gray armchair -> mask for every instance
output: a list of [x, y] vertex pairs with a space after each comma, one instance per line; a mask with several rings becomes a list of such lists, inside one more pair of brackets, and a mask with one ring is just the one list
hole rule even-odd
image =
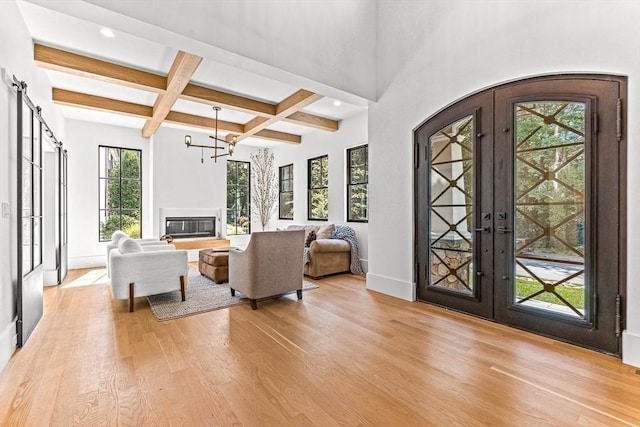
[[296, 230], [293, 231], [257, 232], [252, 234], [247, 248], [243, 251], [237, 249], [229, 251], [229, 285], [231, 289], [231, 294], [235, 296], [235, 291], [239, 291], [250, 299], [251, 306], [253, 310], [257, 309], [257, 299], [279, 295], [296, 289], [298, 298], [302, 299], [304, 230]]

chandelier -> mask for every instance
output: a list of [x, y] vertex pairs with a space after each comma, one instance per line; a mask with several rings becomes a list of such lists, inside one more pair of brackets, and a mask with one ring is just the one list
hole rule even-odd
[[[230, 140], [218, 138], [218, 113], [222, 108], [214, 105], [213, 109], [215, 112], [215, 128], [214, 135], [208, 136], [214, 140], [214, 145], [205, 145], [193, 144], [190, 135], [185, 135], [185, 144], [187, 148], [192, 147], [197, 147], [201, 148], [201, 163], [204, 163], [204, 148], [213, 149], [215, 153], [211, 156], [217, 164], [217, 158], [227, 156], [232, 157], [237, 141], [237, 136], [233, 135]], [[227, 152], [223, 153], [218, 152], [218, 150], [225, 150], [226, 148]], [[218, 145], [219, 141], [222, 145]]]

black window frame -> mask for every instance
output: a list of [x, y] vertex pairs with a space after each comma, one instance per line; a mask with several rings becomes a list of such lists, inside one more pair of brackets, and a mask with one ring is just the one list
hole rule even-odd
[[[308, 185], [307, 198], [307, 219], [317, 221], [328, 221], [329, 207], [328, 201], [329, 183], [329, 175], [328, 171], [329, 165], [329, 158], [328, 154], [308, 159], [307, 166], [307, 181]], [[326, 190], [327, 194], [327, 200], [326, 217], [318, 218], [312, 216], [312, 196], [314, 191]], [[322, 159], [326, 159], [326, 168], [321, 168], [321, 173], [322, 175], [320, 181], [325, 181], [326, 185], [313, 186], [316, 184], [312, 182], [312, 170], [314, 162], [319, 161], [322, 163]], [[326, 175], [326, 179], [322, 179], [324, 175]]]
[[[227, 165], [227, 180], [226, 185], [227, 195], [229, 194], [229, 186], [231, 185], [235, 187], [234, 192], [237, 196], [239, 186], [238, 181], [238, 165], [241, 164], [247, 165], [247, 205], [246, 209], [248, 218], [247, 232], [237, 233], [238, 229], [242, 229], [242, 226], [235, 223], [235, 233], [229, 233], [229, 218], [238, 218], [242, 212], [241, 207], [237, 207], [229, 208], [229, 198], [227, 197], [226, 206], [226, 235], [251, 235], [251, 163], [246, 161], [241, 161], [227, 160], [226, 167]], [[230, 183], [228, 178], [229, 176], [229, 169], [231, 163], [235, 169], [235, 183]], [[230, 215], [230, 210], [234, 210], [234, 215]]]
[[[368, 209], [368, 144], [362, 144], [362, 145], [350, 148], [347, 149], [347, 157], [346, 161], [347, 173], [347, 184], [346, 188], [347, 206], [347, 222], [356, 222], [367, 223], [369, 210]], [[366, 218], [362, 219], [356, 219], [351, 216], [352, 208], [351, 210], [352, 205], [351, 188], [357, 186], [361, 186], [363, 184], [366, 188], [367, 196], [365, 209], [366, 213]], [[364, 164], [354, 167], [351, 162], [352, 154], [358, 150], [364, 150]], [[352, 183], [353, 170], [358, 167], [363, 167], [365, 180], [362, 182]]]
[[[110, 150], [112, 149], [119, 150], [119, 159], [123, 158], [123, 151], [130, 151], [138, 153], [139, 165], [138, 183], [139, 187], [139, 206], [137, 210], [139, 211], [140, 237], [143, 235], [143, 208], [142, 204], [143, 196], [143, 171], [142, 166], [143, 162], [141, 149], [102, 145], [98, 145], [98, 196], [99, 200], [98, 207], [98, 241], [103, 242], [111, 240], [111, 236], [102, 236], [101, 215], [102, 211], [114, 211], [115, 209], [106, 207], [106, 200], [102, 199], [100, 190], [101, 180], [105, 180], [114, 179], [107, 176], [101, 176], [102, 170], [101, 159], [102, 149]], [[120, 202], [117, 211], [120, 216], [119, 230], [123, 230], [122, 217], [123, 211], [133, 211], [136, 209], [123, 209], [122, 204], [122, 190], [120, 193]], [[123, 177], [122, 170], [122, 160], [119, 163], [120, 170], [119, 179], [120, 188], [122, 189], [123, 180], [130, 181], [134, 181], [134, 178], [127, 177]], [[108, 196], [105, 193], [105, 198]], [[105, 202], [105, 207], [102, 206]]]
[[[294, 181], [293, 176], [294, 164], [292, 163], [285, 165], [279, 167], [279, 193], [278, 200], [279, 206], [278, 211], [280, 220], [294, 220]], [[282, 201], [283, 195], [289, 195], [291, 202], [291, 211], [290, 216], [283, 216], [283, 205]], [[287, 169], [289, 173], [289, 178], [284, 178], [284, 173]], [[288, 184], [288, 190], [284, 190], [285, 184]]]

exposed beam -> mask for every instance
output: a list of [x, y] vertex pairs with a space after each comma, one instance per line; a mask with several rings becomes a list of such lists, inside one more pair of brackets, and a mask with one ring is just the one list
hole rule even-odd
[[252, 114], [256, 114], [260, 116], [271, 117], [276, 114], [276, 105], [233, 94], [193, 84], [188, 84], [182, 93], [181, 98], [196, 102], [204, 103], [209, 105], [220, 106]]
[[53, 88], [52, 93], [53, 102], [57, 104], [86, 108], [97, 110], [128, 115], [143, 118], [150, 118], [153, 114], [153, 108], [149, 106], [122, 101], [60, 89], [58, 88]]
[[262, 117], [257, 117], [248, 122], [245, 126], [244, 133], [237, 136], [237, 142], [252, 136], [265, 129], [269, 126], [294, 113], [323, 97], [322, 95], [307, 90], [301, 89], [285, 99], [276, 106], [276, 112], [274, 116], [268, 118]]
[[[211, 131], [215, 128], [215, 119], [173, 111], [168, 113], [165, 121], [169, 123], [191, 126], [204, 129]], [[243, 125], [239, 123], [235, 123], [221, 120], [218, 120], [218, 130], [234, 133], [242, 133]]]
[[302, 139], [300, 135], [298, 135], [267, 129], [265, 129], [260, 131], [253, 135], [253, 137], [263, 139], [294, 144], [300, 144]]
[[91, 78], [157, 93], [165, 92], [167, 85], [167, 78], [163, 76], [104, 61], [34, 43], [34, 60], [40, 67]]
[[314, 128], [333, 132], [339, 130], [339, 122], [336, 120], [326, 118], [307, 113], [302, 111], [299, 111], [294, 113], [283, 119], [283, 121], [288, 122], [295, 124], [300, 125], [304, 124], [305, 126], [314, 127]]
[[167, 83], [166, 92], [158, 95], [154, 104], [153, 111], [153, 117], [147, 120], [142, 130], [142, 137], [149, 138], [155, 133], [162, 123], [180, 95], [189, 82], [203, 58], [183, 51], [179, 51], [170, 69], [167, 79]]
[[[114, 113], [124, 114], [141, 118], [148, 119], [153, 118], [153, 107], [144, 105], [70, 91], [53, 87], [52, 96], [54, 103], [58, 104], [91, 109]], [[210, 131], [216, 127], [215, 119], [178, 112], [170, 111], [164, 120], [169, 123], [204, 129]], [[293, 134], [265, 129], [252, 136], [257, 138], [288, 143], [301, 143], [301, 136]], [[218, 129], [233, 134], [242, 134], [244, 129], [244, 124], [218, 120]]]

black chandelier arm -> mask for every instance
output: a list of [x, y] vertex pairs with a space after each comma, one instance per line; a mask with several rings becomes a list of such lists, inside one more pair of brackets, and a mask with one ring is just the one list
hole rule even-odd
[[219, 158], [220, 157], [229, 156], [229, 153], [226, 153], [222, 154], [215, 154], [211, 156], [210, 157], [210, 158], [215, 159]]
[[212, 146], [208, 145], [190, 144], [186, 144], [188, 148], [189, 147], [197, 147], [202, 148], [219, 149], [225, 149], [225, 147]]

